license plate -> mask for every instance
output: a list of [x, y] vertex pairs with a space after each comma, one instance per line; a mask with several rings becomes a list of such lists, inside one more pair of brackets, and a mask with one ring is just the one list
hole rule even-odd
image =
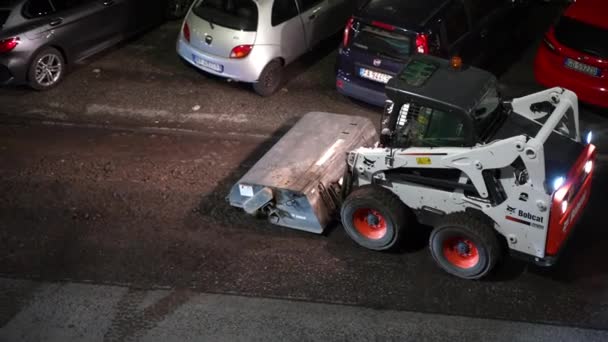
[[600, 69], [594, 66], [588, 65], [569, 58], [566, 58], [564, 65], [569, 68], [589, 75], [599, 77], [601, 73]]
[[368, 79], [378, 82], [387, 84], [386, 83], [393, 77], [390, 75], [363, 68], [359, 68], [359, 76]]
[[210, 69], [217, 72], [223, 72], [223, 65], [222, 65], [208, 61], [197, 56], [193, 55], [193, 59], [196, 65], [200, 66], [204, 68]]

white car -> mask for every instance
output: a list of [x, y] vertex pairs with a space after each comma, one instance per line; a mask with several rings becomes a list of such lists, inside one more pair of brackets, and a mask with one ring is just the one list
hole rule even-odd
[[355, 2], [348, 0], [195, 0], [184, 20], [177, 42], [177, 52], [185, 60], [200, 69], [212, 74], [238, 81], [253, 83], [254, 90], [263, 97], [275, 93], [281, 85], [283, 68], [323, 40], [339, 31], [351, 15]]

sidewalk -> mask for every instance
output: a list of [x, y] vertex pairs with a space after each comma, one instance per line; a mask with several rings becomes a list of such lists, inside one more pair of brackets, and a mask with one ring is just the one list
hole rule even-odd
[[50, 283], [0, 278], [0, 341], [156, 341], [359, 341], [465, 341], [608, 341], [608, 332], [546, 325], [417, 313], [379, 310], [341, 305], [308, 303], [284, 300], [256, 298], [226, 295], [194, 293], [188, 290], [138, 290], [125, 287], [74, 283]]

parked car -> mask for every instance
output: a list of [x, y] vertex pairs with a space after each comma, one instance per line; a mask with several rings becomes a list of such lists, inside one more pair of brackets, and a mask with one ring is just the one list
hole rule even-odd
[[359, 9], [347, 22], [337, 60], [336, 88], [340, 93], [381, 107], [385, 102], [384, 88], [386, 83], [401, 70], [410, 55], [416, 53], [430, 54], [445, 58], [459, 55], [466, 64], [481, 66], [512, 38], [513, 33], [518, 26], [518, 18], [527, 1], [514, 0], [370, 0]]
[[262, 96], [268, 96], [276, 92], [281, 85], [284, 67], [312, 48], [324, 39], [339, 31], [348, 17], [352, 14], [353, 2], [345, 0], [196, 0], [186, 17], [177, 40], [177, 52], [185, 61], [206, 72], [233, 80], [252, 83], [255, 91]]
[[142, 31], [160, 23], [166, 18], [182, 15], [186, 12], [182, 7], [187, 5], [188, 0], [169, 0], [157, 1], [135, 0], [0, 0], [0, 85], [17, 84], [27, 84], [34, 89], [41, 90], [49, 89], [59, 84], [66, 74], [69, 65], [92, 55]]
[[534, 65], [535, 77], [538, 82], [547, 87], [560, 86], [574, 91], [581, 101], [603, 107], [608, 107], [608, 2], [604, 0], [578, 0], [567, 7], [558, 22], [548, 30], [541, 45], [538, 49]]

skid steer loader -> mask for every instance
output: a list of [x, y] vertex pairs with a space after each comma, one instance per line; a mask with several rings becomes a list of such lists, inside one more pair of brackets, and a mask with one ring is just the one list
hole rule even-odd
[[429, 243], [430, 252], [437, 264], [450, 274], [467, 279], [478, 279], [488, 274], [506, 251], [540, 265], [550, 266], [554, 263], [589, 199], [596, 152], [589, 133], [582, 137], [579, 131], [578, 105], [575, 93], [562, 88], [554, 88], [504, 102], [498, 95], [496, 77], [485, 71], [461, 64], [458, 59], [447, 60], [425, 55], [415, 55], [386, 86], [387, 101], [379, 130], [367, 119], [328, 113], [308, 113], [232, 188], [228, 198], [231, 205], [242, 208], [248, 213], [266, 216], [275, 224], [320, 234], [338, 211], [346, 233], [359, 245], [372, 250], [386, 250], [396, 246], [421, 224], [433, 227]]

